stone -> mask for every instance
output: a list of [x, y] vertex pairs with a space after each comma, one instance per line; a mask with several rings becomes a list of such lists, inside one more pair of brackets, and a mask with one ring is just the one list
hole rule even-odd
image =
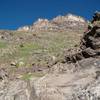
[[[97, 68], [100, 67], [100, 59], [90, 58], [92, 59], [88, 58], [86, 59], [84, 59], [78, 62], [80, 63], [75, 67], [75, 65], [73, 64], [62, 64], [55, 66], [53, 66], [53, 71], [55, 67], [56, 68], [54, 72], [52, 74], [52, 72], [48, 74], [34, 82], [35, 90], [36, 88], [36, 93], [40, 100], [100, 100], [98, 99], [100, 96], [100, 86], [99, 84], [100, 80], [95, 77], [98, 76], [99, 78], [99, 74], [100, 68]], [[99, 66], [98, 65], [99, 62]]]
[[22, 81], [24, 80], [20, 80], [16, 79], [18, 80], [9, 81], [5, 83], [0, 83], [0, 100], [37, 100], [37, 98], [35, 94], [34, 88], [30, 85], [30, 82]]
[[70, 61], [71, 62], [75, 62], [79, 60], [81, 60], [85, 58], [94, 57], [96, 57], [100, 55], [100, 13], [98, 12], [97, 11], [94, 15], [93, 20], [91, 22], [92, 27], [90, 29], [90, 24], [87, 30], [89, 31], [85, 32], [81, 40], [80, 46], [80, 50], [74, 54], [73, 54], [69, 56], [67, 56], [65, 57], [67, 62]]

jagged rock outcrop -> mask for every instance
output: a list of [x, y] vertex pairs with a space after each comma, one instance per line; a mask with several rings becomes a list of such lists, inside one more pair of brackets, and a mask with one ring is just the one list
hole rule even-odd
[[82, 29], [82, 30], [86, 28], [87, 26], [87, 22], [82, 17], [73, 15], [71, 14], [69, 14], [65, 16], [58, 16], [55, 18], [51, 20], [43, 19], [37, 19], [39, 20], [32, 24], [34, 25], [31, 26], [25, 26], [18, 29], [18, 31], [29, 31], [33, 32], [36, 31], [34, 32], [39, 31], [64, 31], [69, 29], [74, 30]]
[[95, 57], [100, 56], [100, 13], [96, 12], [93, 17], [93, 19], [89, 25], [87, 30], [84, 34], [81, 40], [80, 47], [78, 51], [76, 52], [78, 53], [74, 52], [74, 54], [68, 55], [66, 57], [67, 62], [68, 61], [77, 62], [75, 61], [80, 60], [84, 58]]
[[85, 29], [86, 27], [86, 23], [85, 19], [82, 18], [82, 17], [71, 14], [69, 14], [65, 16], [59, 16], [53, 19], [53, 20], [50, 22], [56, 26], [58, 26], [58, 30], [62, 30], [73, 29], [71, 30]]

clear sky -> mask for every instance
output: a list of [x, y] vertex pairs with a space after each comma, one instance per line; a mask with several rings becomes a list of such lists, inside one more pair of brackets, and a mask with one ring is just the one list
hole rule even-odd
[[91, 19], [93, 12], [97, 10], [100, 11], [100, 0], [0, 0], [0, 29], [16, 29], [21, 26], [26, 25], [30, 25], [36, 20], [39, 18], [44, 18], [51, 19], [56, 16], [59, 15], [64, 15], [68, 13], [71, 13], [82, 16], [83, 17], [86, 19]]

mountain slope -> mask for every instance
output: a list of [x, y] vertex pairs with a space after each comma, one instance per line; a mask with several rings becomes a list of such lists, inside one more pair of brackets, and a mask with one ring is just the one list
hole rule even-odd
[[[74, 28], [68, 28], [68, 27], [64, 30], [57, 29], [57, 32], [53, 29], [52, 31], [48, 29], [46, 30], [42, 27], [49, 23], [47, 19], [46, 21], [45, 19], [46, 23], [41, 23], [41, 19], [35, 23], [34, 24], [34, 25], [29, 27], [32, 30], [8, 31], [0, 31], [0, 86], [0, 100], [100, 100], [100, 12], [96, 12], [93, 17], [93, 19], [90, 23], [87, 28], [87, 31], [83, 32], [83, 27], [78, 29], [77, 30], [77, 26], [76, 22], [81, 22], [73, 16], [69, 17], [70, 21], [74, 23], [75, 21], [75, 28], [70, 22], [71, 27], [74, 27]], [[50, 21], [50, 23], [52, 22], [55, 26], [55, 23], [60, 25], [66, 21], [63, 22], [61, 16]], [[34, 27], [32, 26], [36, 26], [37, 30], [33, 31]], [[63, 27], [69, 26], [67, 22]], [[84, 20], [81, 20], [82, 24]], [[59, 26], [59, 28], [61, 27], [63, 26]]]

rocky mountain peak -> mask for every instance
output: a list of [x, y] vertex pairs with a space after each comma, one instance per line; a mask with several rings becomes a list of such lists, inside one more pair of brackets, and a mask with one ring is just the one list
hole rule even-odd
[[36, 22], [32, 23], [34, 24], [32, 25], [43, 24], [49, 23], [49, 20], [47, 19], [43, 19], [39, 18]]
[[68, 20], [73, 21], [83, 22], [84, 24], [85, 20], [85, 19], [79, 16], [74, 15], [72, 14], [68, 14], [67, 16]]
[[82, 23], [86, 22], [85, 19], [79, 16], [73, 15], [75, 14], [69, 14], [71, 13], [68, 14], [64, 16], [62, 16], [60, 15], [53, 19], [53, 21], [60, 21], [58, 20], [63, 21], [71, 21], [84, 22]]
[[73, 29], [75, 30], [82, 29], [84, 30], [87, 26], [87, 23], [85, 19], [79, 16], [77, 16], [72, 14], [68, 14], [64, 16], [62, 16], [60, 15], [52, 19], [53, 20], [43, 19], [39, 18], [36, 22], [34, 22], [32, 26], [28, 27], [30, 26], [25, 26], [18, 29], [18, 31], [62, 31], [70, 29], [74, 30]]

